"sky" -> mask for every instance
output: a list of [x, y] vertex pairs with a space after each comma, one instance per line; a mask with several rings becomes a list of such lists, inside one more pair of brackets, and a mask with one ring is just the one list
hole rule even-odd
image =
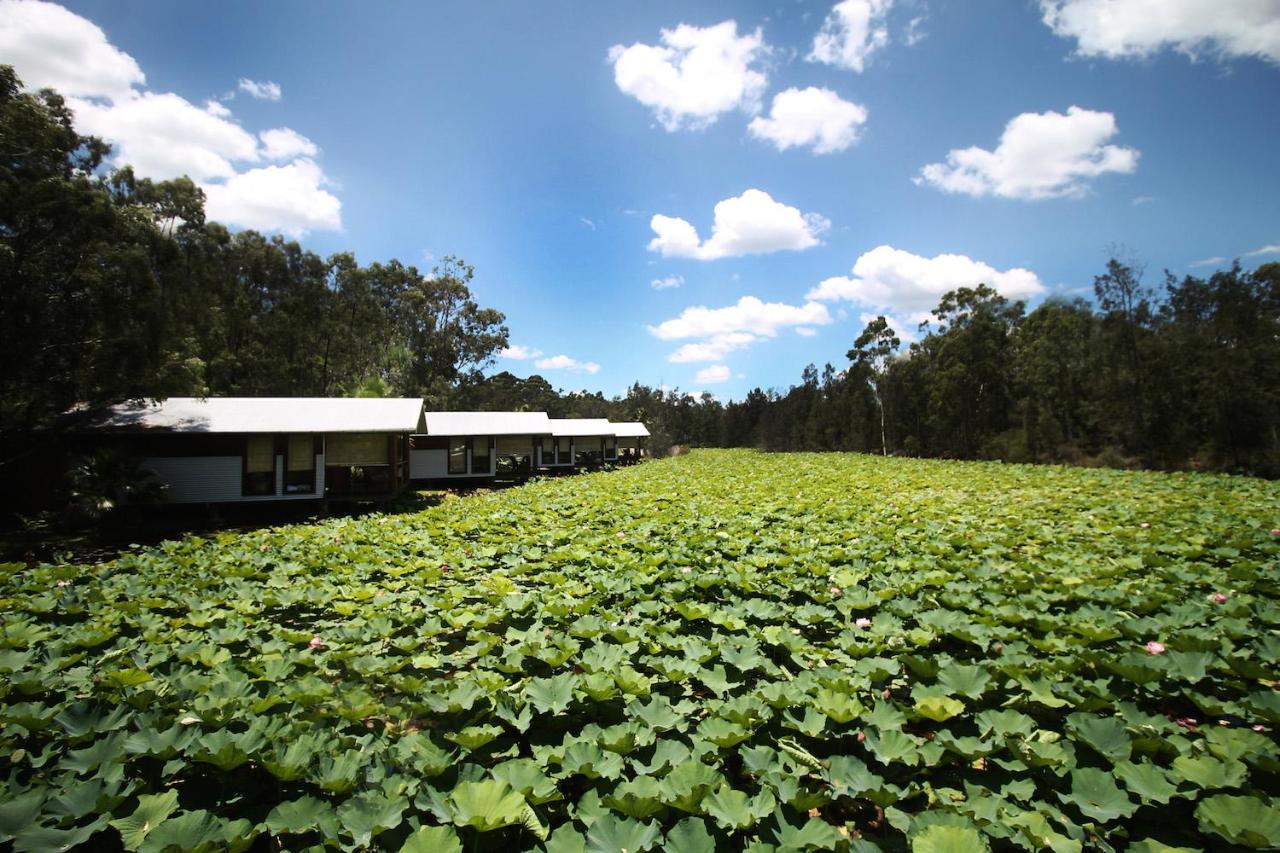
[[350, 250], [364, 263], [396, 258], [425, 270], [448, 254], [474, 265], [477, 300], [505, 313], [511, 344], [491, 369], [542, 375], [557, 387], [619, 394], [634, 381], [739, 400], [750, 388], [794, 385], [806, 364], [845, 366], [847, 351], [869, 318], [883, 313], [908, 341], [945, 291], [982, 282], [1032, 306], [1049, 297], [1086, 297], [1116, 246], [1158, 286], [1164, 273], [1204, 275], [1238, 258], [1248, 268], [1280, 257], [1280, 0], [845, 0], [841, 2], [609, 3], [225, 2], [217, 3], [0, 1], [0, 62], [13, 64], [28, 86], [53, 86], [69, 98], [80, 131], [106, 137], [139, 174], [160, 179], [188, 174], [205, 188], [208, 216], [230, 226], [287, 234], [321, 255]]

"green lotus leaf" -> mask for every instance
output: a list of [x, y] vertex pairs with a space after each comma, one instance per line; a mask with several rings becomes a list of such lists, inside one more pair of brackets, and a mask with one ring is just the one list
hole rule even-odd
[[566, 673], [550, 678], [540, 678], [531, 680], [526, 686], [524, 692], [525, 697], [540, 713], [562, 714], [569, 706], [572, 701], [577, 679], [572, 673]]
[[402, 797], [389, 797], [375, 792], [366, 792], [355, 796], [342, 803], [337, 809], [337, 818], [341, 828], [350, 837], [357, 846], [366, 847], [371, 843], [372, 838], [388, 830], [396, 828], [400, 823], [404, 812], [409, 806], [408, 800]]
[[176, 814], [163, 821], [146, 835], [139, 848], [142, 853], [166, 853], [170, 851], [182, 851], [186, 853], [212, 853], [218, 851], [243, 850], [252, 843], [254, 835], [252, 822], [244, 819], [228, 821], [202, 810]]
[[934, 721], [943, 722], [963, 712], [965, 707], [963, 702], [949, 697], [929, 696], [916, 701], [914, 708], [917, 714]]
[[1074, 805], [1086, 816], [1106, 823], [1119, 817], [1128, 817], [1138, 808], [1123, 791], [1116, 786], [1110, 774], [1094, 768], [1079, 768], [1071, 772], [1071, 792], [1057, 795], [1063, 802]]
[[1171, 772], [1174, 778], [1191, 782], [1202, 789], [1228, 788], [1237, 787], [1243, 782], [1247, 772], [1245, 765], [1239, 761], [1221, 761], [1210, 756], [1180, 756], [1173, 761]]
[[619, 853], [619, 851], [642, 851], [652, 849], [662, 836], [658, 824], [651, 822], [643, 822], [610, 814], [606, 814], [592, 823], [587, 832], [586, 849], [589, 853]]
[[463, 853], [463, 847], [457, 836], [456, 832], [450, 827], [438, 826], [423, 826], [408, 835], [400, 849], [401, 853]]
[[707, 795], [702, 802], [702, 808], [705, 814], [715, 819], [719, 825], [727, 829], [744, 829], [752, 827], [759, 819], [773, 810], [775, 803], [773, 796], [766, 788], [750, 798], [745, 792], [723, 785]]
[[1117, 719], [1079, 713], [1074, 713], [1067, 718], [1067, 727], [1075, 739], [1087, 744], [1098, 753], [1113, 763], [1126, 760], [1131, 756], [1132, 743], [1123, 723]]
[[1114, 765], [1113, 772], [1129, 791], [1137, 795], [1144, 802], [1167, 803], [1176, 793], [1177, 788], [1169, 779], [1168, 774], [1160, 768], [1146, 761], [1135, 763], [1123, 761]]
[[973, 699], [979, 698], [985, 691], [991, 677], [989, 672], [985, 668], [975, 665], [952, 664], [939, 669], [937, 676], [937, 682], [951, 694], [958, 694]]
[[813, 706], [818, 710], [836, 722], [842, 724], [858, 718], [865, 713], [865, 707], [856, 699], [844, 693], [824, 687], [815, 695]]
[[460, 826], [471, 826], [482, 832], [521, 823], [526, 800], [503, 781], [493, 779], [476, 782], [460, 782], [450, 793], [449, 798], [453, 811], [453, 821]]
[[985, 838], [976, 830], [970, 827], [942, 825], [933, 825], [924, 829], [912, 837], [911, 848], [914, 853], [971, 853], [990, 849]]
[[689, 817], [679, 822], [668, 831], [662, 843], [662, 848], [665, 853], [715, 853], [717, 847], [715, 838], [707, 829], [705, 821], [699, 818]]
[[337, 816], [332, 806], [326, 801], [308, 796], [280, 803], [269, 812], [264, 823], [268, 830], [277, 834], [301, 834], [317, 830], [326, 837], [332, 837], [337, 834], [338, 828]]
[[628, 816], [642, 820], [653, 816], [664, 808], [662, 784], [652, 776], [639, 776], [620, 783], [607, 795], [602, 798], [606, 805]]
[[177, 808], [178, 793], [175, 789], [159, 795], [142, 795], [138, 797], [138, 804], [133, 813], [128, 816], [111, 820], [109, 824], [118, 830], [126, 850], [135, 851], [140, 850], [149, 833], [166, 820]]
[[468, 726], [458, 731], [445, 734], [445, 738], [469, 750], [474, 751], [490, 743], [503, 733], [502, 727], [488, 724], [482, 725]]
[[1256, 849], [1280, 846], [1280, 809], [1257, 798], [1248, 796], [1215, 795], [1202, 800], [1194, 811], [1202, 831], [1214, 833], [1230, 842]]

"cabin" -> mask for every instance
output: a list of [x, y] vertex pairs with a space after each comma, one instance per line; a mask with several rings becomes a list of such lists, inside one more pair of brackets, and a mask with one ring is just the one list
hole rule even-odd
[[645, 425], [640, 422], [625, 422], [610, 424], [614, 430], [617, 442], [617, 456], [620, 464], [632, 464], [639, 461], [647, 456], [646, 440], [650, 434]]
[[410, 480], [409, 436], [426, 428], [421, 398], [210, 398], [174, 398], [153, 402], [129, 402], [113, 406], [81, 431], [80, 444], [88, 448], [109, 446], [123, 450], [155, 474], [166, 487], [166, 502], [180, 504], [203, 504], [337, 500], [385, 500], [398, 494]]
[[415, 481], [460, 485], [489, 481], [498, 476], [526, 477], [536, 473], [539, 442], [552, 434], [550, 421], [545, 412], [425, 412], [425, 429], [410, 438], [410, 476]]
[[542, 440], [540, 452], [540, 467], [553, 471], [570, 470], [576, 467], [593, 467], [616, 460], [616, 444], [612, 426], [607, 419], [550, 419], [551, 436]]

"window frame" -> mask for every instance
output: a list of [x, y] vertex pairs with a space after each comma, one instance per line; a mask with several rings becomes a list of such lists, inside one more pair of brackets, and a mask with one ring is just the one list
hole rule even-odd
[[[449, 446], [446, 452], [447, 456], [447, 474], [453, 476], [467, 474], [471, 441], [467, 438], [451, 438]], [[455, 470], [455, 455], [458, 455], [461, 460], [460, 470]], [[461, 453], [457, 454], [460, 449]]]
[[[241, 480], [241, 497], [264, 497], [276, 495], [276, 438], [270, 434], [246, 434], [241, 459], [242, 463]], [[268, 471], [249, 472], [250, 446], [256, 439], [269, 445], [271, 465]]]

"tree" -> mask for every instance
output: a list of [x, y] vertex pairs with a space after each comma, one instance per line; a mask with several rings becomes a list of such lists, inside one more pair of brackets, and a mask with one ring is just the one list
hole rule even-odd
[[880, 434], [882, 455], [887, 455], [887, 437], [884, 400], [882, 394], [883, 382], [890, 360], [899, 348], [901, 341], [884, 316], [880, 315], [867, 324], [863, 331], [855, 341], [853, 348], [846, 355], [853, 363], [853, 368], [866, 384], [873, 396], [880, 416]]

